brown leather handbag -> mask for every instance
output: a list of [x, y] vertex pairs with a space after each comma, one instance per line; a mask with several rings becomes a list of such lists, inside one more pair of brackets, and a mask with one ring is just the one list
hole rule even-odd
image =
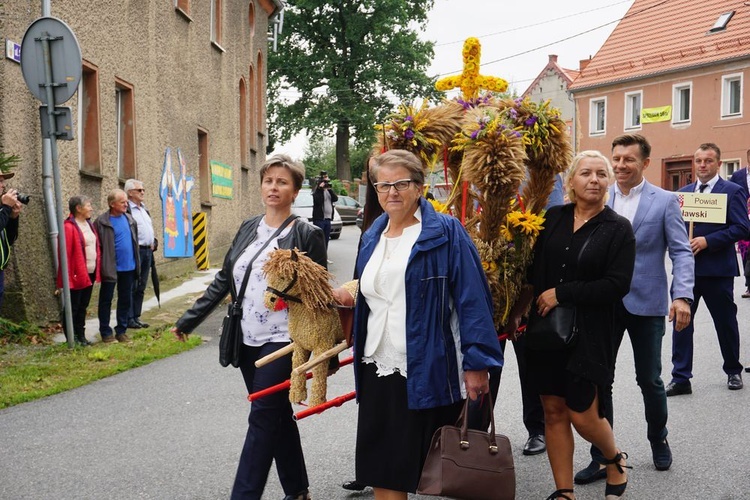
[[492, 399], [490, 393], [484, 406], [490, 414], [490, 432], [467, 429], [468, 397], [465, 403], [462, 413], [455, 426], [443, 426], [434, 433], [422, 472], [417, 492], [426, 495], [438, 495], [457, 499], [476, 500], [513, 500], [515, 496], [515, 472], [511, 446], [508, 438], [503, 435], [496, 435]]

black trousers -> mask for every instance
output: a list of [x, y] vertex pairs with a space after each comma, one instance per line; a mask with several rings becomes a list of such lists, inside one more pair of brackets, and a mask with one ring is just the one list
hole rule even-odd
[[[259, 399], [252, 402], [248, 422], [248, 430], [239, 463], [231, 498], [235, 500], [252, 500], [261, 499], [272, 462], [276, 460], [276, 468], [285, 495], [296, 495], [306, 490], [309, 485], [299, 432], [289, 400], [289, 391], [285, 390]], [[248, 392], [252, 393], [280, 383], [288, 379], [291, 372], [291, 355], [287, 355], [260, 368], [254, 366], [255, 361], [283, 347], [288, 343], [268, 343], [258, 347], [242, 346], [240, 362], [240, 367]]]

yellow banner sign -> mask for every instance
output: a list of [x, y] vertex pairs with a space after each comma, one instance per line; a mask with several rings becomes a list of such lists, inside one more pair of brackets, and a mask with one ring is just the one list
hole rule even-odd
[[711, 194], [695, 193], [677, 193], [683, 219], [688, 222], [719, 223], [726, 223], [727, 201], [727, 197], [726, 193]]
[[651, 123], [667, 121], [671, 120], [672, 114], [672, 106], [671, 105], [667, 106], [648, 108], [643, 108], [641, 112], [641, 123]]

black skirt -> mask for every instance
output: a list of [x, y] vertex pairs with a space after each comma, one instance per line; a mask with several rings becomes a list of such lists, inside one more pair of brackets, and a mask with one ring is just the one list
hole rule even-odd
[[407, 403], [406, 379], [398, 373], [383, 377], [377, 377], [375, 364], [364, 364], [361, 368], [359, 384], [359, 405], [356, 447], [356, 481], [372, 487], [415, 493], [419, 482], [423, 465], [434, 433], [441, 425], [454, 425], [463, 407], [463, 401], [447, 406], [421, 410], [409, 410]]

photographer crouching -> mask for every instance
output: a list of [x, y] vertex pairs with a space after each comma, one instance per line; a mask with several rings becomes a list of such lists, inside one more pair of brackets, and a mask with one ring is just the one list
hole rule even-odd
[[321, 171], [319, 176], [315, 184], [315, 188], [312, 193], [313, 203], [312, 221], [314, 225], [322, 229], [325, 235], [326, 249], [330, 238], [331, 224], [334, 214], [334, 209], [333, 205], [338, 199], [332, 188], [329, 177], [326, 171]]
[[0, 306], [2, 306], [4, 291], [4, 270], [9, 261], [11, 247], [17, 238], [18, 234], [18, 218], [24, 204], [29, 203], [29, 196], [21, 194], [15, 189], [6, 189], [5, 182], [14, 176], [14, 173], [9, 171], [9, 168], [0, 170], [0, 192], [2, 192], [2, 205], [0, 205]]

